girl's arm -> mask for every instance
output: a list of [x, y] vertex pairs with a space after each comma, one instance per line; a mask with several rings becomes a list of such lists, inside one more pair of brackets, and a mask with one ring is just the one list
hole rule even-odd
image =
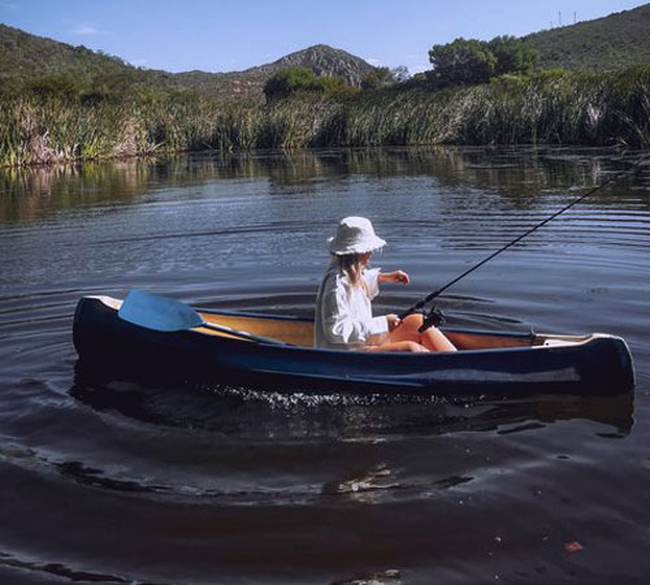
[[409, 284], [410, 278], [408, 274], [403, 271], [399, 270], [394, 272], [386, 273], [379, 273], [378, 280], [379, 283], [387, 282], [396, 283]]

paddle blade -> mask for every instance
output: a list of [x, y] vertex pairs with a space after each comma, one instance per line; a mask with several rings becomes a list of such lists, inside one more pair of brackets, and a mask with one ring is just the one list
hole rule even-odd
[[120, 318], [131, 323], [153, 330], [167, 332], [189, 329], [201, 325], [203, 321], [199, 314], [190, 307], [179, 301], [160, 296], [154, 295], [138, 290], [132, 290], [127, 296], [118, 312]]

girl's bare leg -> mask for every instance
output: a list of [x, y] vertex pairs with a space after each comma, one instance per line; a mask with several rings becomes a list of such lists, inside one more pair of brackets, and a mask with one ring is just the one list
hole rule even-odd
[[411, 341], [402, 341], [392, 342], [387, 340], [381, 344], [369, 346], [364, 346], [360, 349], [367, 351], [406, 351], [416, 353], [430, 351], [417, 342]]
[[420, 344], [429, 350], [438, 351], [456, 351], [455, 347], [437, 327], [431, 327], [422, 333], [418, 331], [423, 322], [423, 316], [420, 314], [411, 314], [402, 320], [401, 324], [389, 334], [388, 343], [396, 343], [406, 341], [413, 341]]

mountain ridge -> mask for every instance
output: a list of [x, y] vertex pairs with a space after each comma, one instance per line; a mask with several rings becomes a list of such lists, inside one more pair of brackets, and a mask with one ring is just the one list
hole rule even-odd
[[615, 69], [650, 63], [650, 2], [636, 8], [615, 13], [596, 19], [529, 34], [521, 38], [539, 52], [538, 66], [545, 68], [563, 68], [571, 70], [592, 70]]
[[278, 70], [290, 67], [306, 67], [318, 75], [341, 76], [349, 86], [359, 86], [363, 77], [375, 68], [362, 59], [343, 50], [320, 44], [290, 53], [274, 61], [240, 71], [220, 72], [213, 73], [197, 70], [175, 73], [154, 69], [138, 68], [120, 58], [86, 48], [31, 34], [16, 28], [0, 23], [0, 50], [3, 57], [0, 61], [0, 80], [9, 80], [15, 77], [30, 78], [47, 75], [72, 75], [82, 80], [89, 81], [95, 76], [116, 75], [126, 75], [139, 82], [163, 84], [182, 89], [189, 89], [218, 98], [243, 97], [254, 100], [262, 100], [264, 83]]
[[[241, 100], [260, 103], [263, 99], [263, 86], [275, 72], [288, 67], [306, 67], [316, 74], [342, 77], [349, 86], [359, 86], [363, 78], [375, 68], [364, 60], [343, 50], [320, 44], [290, 53], [274, 61], [239, 71], [211, 72], [196, 70], [174, 73], [161, 70], [135, 67], [119, 57], [35, 35], [0, 23], [0, 84], [10, 85], [14, 79], [38, 79], [50, 75], [70, 75], [77, 81], [91, 85], [102, 79], [114, 80], [121, 77], [127, 83], [135, 83], [148, 87], [169, 88], [192, 91], [219, 100]], [[539, 52], [538, 67], [543, 68], [564, 68], [572, 70], [610, 70], [650, 63], [650, 2], [636, 8], [615, 13], [597, 19], [529, 34], [521, 38]]]

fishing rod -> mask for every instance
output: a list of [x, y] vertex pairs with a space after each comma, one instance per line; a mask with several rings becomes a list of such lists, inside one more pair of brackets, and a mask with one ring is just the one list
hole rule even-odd
[[442, 312], [434, 306], [427, 311], [424, 309], [427, 304], [458, 282], [503, 252], [516, 244], [566, 211], [589, 197], [606, 186], [618, 180], [622, 177], [639, 171], [643, 162], [650, 159], [650, 155], [646, 155], [638, 160], [631, 168], [621, 170], [599, 185], [591, 189], [524, 233], [489, 255], [440, 288], [430, 294], [399, 315], [400, 320], [415, 312], [423, 312], [425, 316], [419, 331], [423, 332], [431, 326], [436, 326], [444, 320]]

